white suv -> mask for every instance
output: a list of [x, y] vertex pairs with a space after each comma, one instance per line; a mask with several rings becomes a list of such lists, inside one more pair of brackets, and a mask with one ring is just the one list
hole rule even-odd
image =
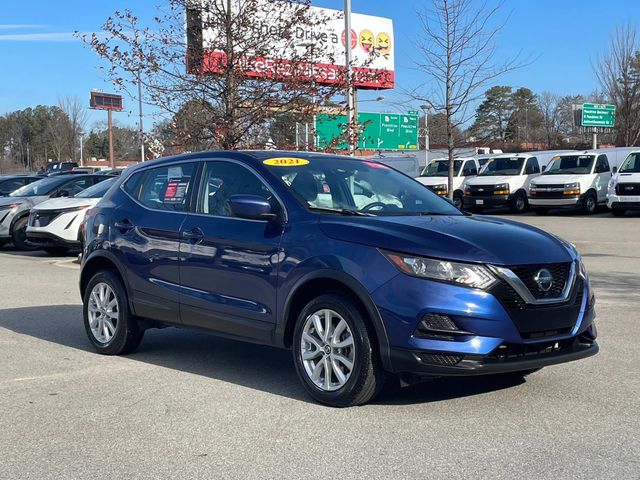
[[[448, 196], [448, 183], [449, 159], [436, 159], [429, 163], [423, 170], [420, 177], [416, 178], [416, 180], [429, 188], [435, 193], [441, 196]], [[476, 176], [479, 170], [479, 165], [476, 159], [472, 158], [455, 158], [454, 163], [453, 194], [453, 200], [456, 207], [461, 209], [463, 205], [463, 200], [464, 188], [467, 180]]]
[[627, 210], [640, 210], [640, 150], [630, 153], [620, 167], [620, 170], [616, 172], [614, 167], [614, 174], [608, 184], [607, 205], [611, 210], [614, 216], [623, 216]]
[[528, 204], [527, 193], [531, 180], [540, 175], [541, 169], [537, 157], [529, 154], [511, 154], [497, 156], [489, 160], [477, 177], [469, 179], [466, 183], [463, 200], [465, 208], [474, 211], [480, 211], [486, 208], [505, 207], [511, 207], [514, 212], [521, 213], [527, 210]]
[[554, 157], [548, 167], [540, 177], [531, 182], [529, 193], [529, 202], [533, 210], [539, 214], [546, 214], [550, 208], [575, 207], [580, 207], [585, 214], [594, 214], [599, 204], [604, 204], [607, 200], [607, 186], [612, 175], [609, 161], [607, 154], [596, 151], [579, 152], [562, 154]]

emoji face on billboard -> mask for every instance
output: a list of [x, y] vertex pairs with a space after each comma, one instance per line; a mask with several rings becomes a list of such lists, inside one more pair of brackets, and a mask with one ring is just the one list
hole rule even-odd
[[380, 54], [384, 55], [388, 53], [391, 49], [391, 38], [386, 32], [382, 32], [377, 35], [376, 43], [376, 47]]
[[373, 50], [375, 45], [374, 42], [374, 35], [369, 29], [365, 29], [360, 32], [359, 39], [359, 43], [362, 49], [367, 53], [371, 53]]
[[[352, 49], [356, 47], [357, 46], [358, 38], [356, 32], [353, 30], [351, 30], [351, 36], [350, 34], [351, 40], [351, 47]], [[346, 47], [346, 36], [345, 31], [343, 31], [341, 37], [342, 45]]]

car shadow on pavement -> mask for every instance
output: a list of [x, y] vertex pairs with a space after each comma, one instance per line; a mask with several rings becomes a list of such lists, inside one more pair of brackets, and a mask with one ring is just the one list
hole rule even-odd
[[[222, 338], [208, 333], [172, 328], [149, 330], [137, 351], [125, 358], [131, 360], [198, 375], [306, 402], [312, 402], [298, 380], [289, 351]], [[16, 333], [87, 352], [94, 352], [87, 338], [82, 322], [82, 310], [80, 305], [54, 305], [0, 310], [0, 326]], [[521, 378], [501, 377], [483, 377], [481, 381], [476, 378], [458, 378], [438, 379], [399, 389], [391, 383], [372, 403], [394, 405], [433, 402], [481, 394], [510, 387], [525, 382]]]

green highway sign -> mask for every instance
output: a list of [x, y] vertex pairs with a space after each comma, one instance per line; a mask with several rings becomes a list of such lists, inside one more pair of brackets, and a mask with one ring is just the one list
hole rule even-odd
[[615, 105], [597, 104], [585, 103], [582, 107], [582, 127], [606, 127], [613, 128], [615, 124], [615, 115], [616, 109]]
[[407, 112], [407, 114], [412, 115], [417, 115], [420, 113], [417, 111], [411, 110]]
[[[358, 119], [360, 132], [358, 148], [366, 150], [418, 150], [418, 114], [400, 114], [359, 112]], [[322, 114], [316, 116], [316, 135], [318, 148], [347, 149], [347, 144], [345, 134], [347, 119], [346, 115], [336, 115]]]

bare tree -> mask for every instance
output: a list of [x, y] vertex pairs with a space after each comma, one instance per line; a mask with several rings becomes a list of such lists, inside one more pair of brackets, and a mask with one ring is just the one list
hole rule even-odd
[[616, 119], [618, 135], [618, 143], [628, 146], [635, 145], [640, 139], [640, 37], [635, 26], [631, 24], [616, 29], [612, 35], [608, 52], [599, 57], [594, 65], [594, 69], [602, 89], [611, 102], [617, 106]]
[[77, 96], [67, 96], [58, 98], [58, 107], [66, 115], [67, 119], [66, 124], [62, 127], [66, 127], [66, 133], [63, 135], [66, 136], [66, 142], [70, 151], [71, 158], [74, 162], [78, 159], [79, 145], [77, 150], [76, 147], [79, 142], [79, 137], [87, 122], [87, 108], [81, 99]]
[[428, 79], [424, 84], [407, 93], [415, 101], [419, 101], [431, 107], [435, 113], [444, 113], [446, 117], [447, 143], [449, 162], [449, 197], [453, 198], [454, 151], [461, 139], [456, 137], [456, 130], [460, 130], [470, 119], [474, 113], [469, 113], [469, 109], [481, 96], [481, 90], [504, 73], [524, 65], [518, 58], [510, 59], [500, 62], [496, 61], [496, 39], [505, 24], [499, 22], [501, 3], [491, 6], [471, 0], [431, 0], [431, 6], [417, 12], [422, 28], [422, 40], [417, 46], [421, 58], [416, 62], [416, 66]]
[[[169, 0], [154, 20], [140, 19], [131, 11], [117, 12], [104, 23], [102, 33], [82, 37], [109, 65], [107, 73], [116, 86], [128, 91], [139, 81], [146, 93], [144, 100], [172, 116], [182, 111], [185, 105], [207, 105], [207, 115], [199, 115], [207, 124], [195, 126], [199, 133], [209, 132], [211, 138], [201, 138], [203, 144], [226, 149], [252, 146], [251, 141], [273, 116], [289, 112], [305, 113], [335, 96], [344, 86], [344, 70], [327, 71], [313, 66], [318, 63], [333, 64], [331, 54], [342, 41], [338, 36], [323, 34], [321, 26], [329, 19], [311, 6], [309, 0], [285, 0], [281, 1], [247, 0], [240, 2], [228, 0]], [[334, 85], [327, 85], [323, 80], [332, 75], [336, 76]], [[262, 69], [259, 75], [254, 74], [258, 66]], [[185, 12], [187, 20], [187, 33], [185, 37]]]
[[548, 91], [543, 91], [538, 97], [538, 104], [542, 117], [542, 122], [545, 138], [546, 145], [549, 149], [557, 144], [562, 132], [566, 130], [567, 122], [572, 122], [572, 118], [563, 115], [563, 100], [561, 96]]

